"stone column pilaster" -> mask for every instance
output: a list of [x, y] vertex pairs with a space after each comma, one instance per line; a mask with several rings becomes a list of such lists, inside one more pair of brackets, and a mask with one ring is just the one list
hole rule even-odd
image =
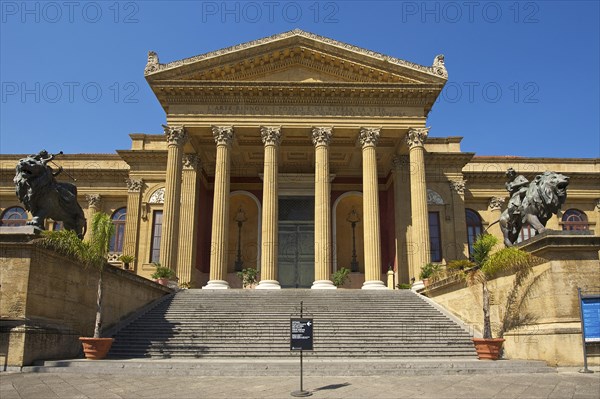
[[86, 223], [86, 233], [85, 237], [87, 241], [91, 238], [92, 222], [94, 216], [101, 208], [101, 201], [102, 199], [100, 194], [86, 194], [85, 197], [88, 203], [88, 211]]
[[332, 128], [328, 127], [314, 127], [312, 130], [312, 140], [315, 147], [315, 228], [314, 236], [315, 242], [314, 246], [315, 254], [315, 280], [311, 288], [316, 289], [336, 289], [336, 287], [330, 279], [332, 250], [331, 239], [330, 187], [329, 160], [329, 145], [332, 134]]
[[[492, 197], [489, 201], [488, 208], [490, 217], [488, 221], [490, 225], [491, 224], [499, 220], [502, 212], [502, 208], [505, 202], [505, 197]], [[487, 232], [495, 236], [502, 242], [504, 240], [502, 232], [500, 227], [500, 223], [496, 223], [489, 227]]]
[[143, 179], [128, 178], [126, 182], [128, 189], [125, 229], [124, 236], [123, 254], [134, 256], [134, 260], [130, 265], [131, 270], [135, 270], [139, 260], [138, 257], [138, 242], [139, 234], [141, 198], [144, 185]]
[[183, 146], [188, 138], [187, 134], [183, 126], [169, 126], [163, 125], [167, 143], [167, 163], [165, 187], [165, 198], [163, 210], [163, 218], [162, 233], [160, 253], [160, 262], [162, 266], [177, 270], [177, 256], [179, 225], [179, 215], [181, 203], [181, 184], [182, 166]]
[[196, 256], [196, 242], [198, 230], [198, 205], [196, 201], [198, 197], [198, 174], [200, 167], [200, 162], [197, 154], [183, 154], [183, 166], [181, 192], [181, 200], [179, 232], [179, 245], [177, 257], [177, 273], [180, 282], [193, 282]]
[[264, 167], [263, 190], [262, 229], [262, 241], [260, 281], [256, 288], [259, 289], [281, 289], [278, 279], [277, 267], [278, 245], [278, 150], [281, 138], [281, 128], [278, 126], [261, 126], [261, 137], [264, 144]]
[[466, 186], [466, 181], [462, 179], [457, 179], [449, 182], [452, 195], [453, 216], [454, 232], [454, 242], [451, 249], [447, 255], [447, 259], [464, 259], [468, 258], [468, 246], [466, 226], [466, 219], [464, 197]]
[[211, 246], [210, 269], [209, 280], [204, 289], [225, 289], [229, 288], [229, 284], [226, 280], [227, 270], [227, 261], [229, 210], [230, 178], [230, 151], [234, 134], [232, 126], [212, 126], [213, 136], [216, 143], [216, 159], [214, 189], [212, 223]]
[[380, 216], [378, 193], [378, 184], [376, 148], [380, 133], [380, 128], [361, 128], [359, 139], [362, 147], [363, 169], [363, 215], [364, 237], [365, 275], [365, 281], [362, 287], [364, 289], [387, 289], [381, 278], [381, 268], [380, 227], [379, 214]]
[[600, 198], [597, 198], [595, 201], [596, 222], [596, 227], [594, 228], [595, 232], [596, 235], [600, 235]]
[[407, 156], [402, 156], [396, 155], [392, 161], [392, 172], [394, 192], [395, 232], [396, 258], [397, 266], [397, 276], [396, 281], [399, 283], [409, 283], [412, 274], [411, 257], [408, 245], [412, 240], [409, 229], [410, 222], [409, 179], [410, 164]]
[[428, 214], [424, 147], [424, 143], [427, 137], [429, 128], [410, 128], [406, 137], [409, 150], [409, 155], [411, 166], [411, 202], [413, 262], [413, 276], [418, 282], [422, 266], [430, 262], [431, 257], [430, 250], [429, 223]]

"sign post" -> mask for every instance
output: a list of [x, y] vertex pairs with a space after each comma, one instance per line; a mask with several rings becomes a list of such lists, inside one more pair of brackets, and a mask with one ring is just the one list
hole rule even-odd
[[580, 373], [593, 373], [593, 371], [588, 369], [587, 358], [587, 352], [586, 343], [591, 342], [600, 342], [600, 294], [590, 295], [582, 294], [581, 288], [578, 288], [578, 292], [580, 308], [583, 353], [584, 359], [584, 369], [580, 370]]
[[300, 390], [291, 392], [291, 395], [295, 397], [304, 397], [311, 396], [313, 393], [303, 390], [303, 350], [313, 350], [313, 318], [303, 318], [303, 301], [300, 304], [300, 317], [296, 318], [292, 317], [290, 320], [290, 351], [300, 351]]

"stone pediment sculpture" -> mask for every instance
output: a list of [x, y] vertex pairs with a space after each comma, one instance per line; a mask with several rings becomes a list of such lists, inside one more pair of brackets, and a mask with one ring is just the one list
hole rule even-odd
[[546, 224], [552, 215], [557, 213], [567, 196], [567, 188], [570, 178], [559, 173], [548, 171], [536, 176], [534, 180], [530, 182], [523, 176], [516, 173], [514, 169], [509, 168], [506, 174], [509, 180], [505, 185], [510, 194], [510, 198], [507, 208], [502, 214], [499, 221], [504, 237], [504, 242], [507, 247], [516, 243], [523, 226], [530, 225], [538, 234], [544, 232]]
[[16, 167], [16, 173], [14, 179], [16, 194], [19, 200], [32, 215], [33, 219], [26, 223], [44, 230], [45, 218], [51, 218], [56, 221], [62, 221], [65, 229], [74, 230], [81, 239], [85, 235], [86, 221], [83, 211], [77, 200], [77, 187], [69, 183], [57, 182], [55, 177], [62, 172], [62, 167], [55, 171], [47, 164], [55, 158], [56, 154], [51, 154], [43, 150], [36, 154], [20, 159]]
[[157, 80], [244, 81], [291, 81], [316, 82], [323, 81], [390, 83], [424, 83], [443, 84], [448, 78], [443, 55], [436, 56], [432, 66], [424, 66], [354, 46], [298, 29], [230, 47], [165, 64], [159, 63], [156, 52], [149, 52], [145, 73], [147, 79], [151, 82]]

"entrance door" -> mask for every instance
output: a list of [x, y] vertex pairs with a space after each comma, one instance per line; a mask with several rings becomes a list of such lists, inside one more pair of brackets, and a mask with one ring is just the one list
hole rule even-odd
[[309, 288], [314, 280], [314, 197], [282, 197], [279, 201], [279, 239], [278, 262], [278, 278], [282, 288]]

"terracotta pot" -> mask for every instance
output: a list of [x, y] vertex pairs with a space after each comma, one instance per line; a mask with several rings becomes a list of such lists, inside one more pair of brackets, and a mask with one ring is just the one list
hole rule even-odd
[[490, 339], [478, 338], [473, 338], [472, 340], [474, 343], [477, 354], [480, 360], [498, 360], [500, 356], [500, 352], [505, 339], [501, 338]]
[[169, 279], [167, 278], [159, 278], [154, 281], [161, 285], [166, 286], [168, 286], [169, 282]]
[[79, 339], [82, 343], [84, 354], [87, 359], [95, 360], [104, 359], [107, 355], [111, 347], [114, 340], [113, 338], [98, 338], [80, 337]]

